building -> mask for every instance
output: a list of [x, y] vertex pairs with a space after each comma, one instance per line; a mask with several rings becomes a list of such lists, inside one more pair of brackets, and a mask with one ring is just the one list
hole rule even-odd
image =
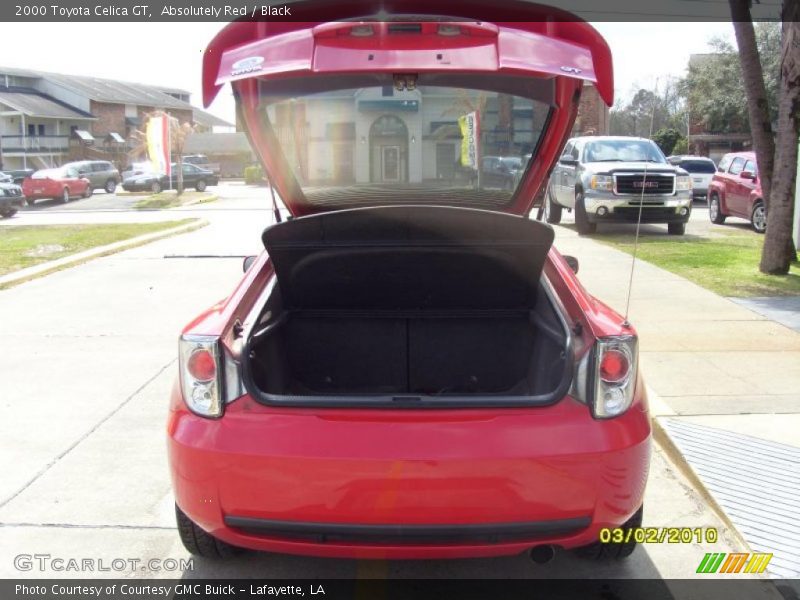
[[198, 130], [211, 131], [216, 127], [233, 127], [233, 125], [190, 105], [190, 93], [185, 90], [83, 76], [77, 76], [22, 69], [0, 67], [0, 168], [10, 169], [47, 167], [82, 158], [100, 158], [112, 160], [122, 166], [126, 164], [132, 133], [141, 127], [145, 114], [157, 110], [164, 110], [182, 122], [197, 123]]

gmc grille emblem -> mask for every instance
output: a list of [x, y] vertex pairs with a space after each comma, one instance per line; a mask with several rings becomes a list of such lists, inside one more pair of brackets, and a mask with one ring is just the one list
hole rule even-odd
[[638, 188], [658, 188], [658, 181], [633, 181], [633, 187]]

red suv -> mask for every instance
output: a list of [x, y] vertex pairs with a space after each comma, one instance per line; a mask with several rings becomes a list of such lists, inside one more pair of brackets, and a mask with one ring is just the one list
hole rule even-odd
[[729, 215], [749, 220], [757, 233], [765, 233], [767, 223], [766, 208], [762, 194], [755, 154], [754, 152], [728, 153], [723, 157], [709, 186], [709, 217], [714, 224], [723, 224]]
[[[527, 216], [572, 128], [577, 100], [587, 80], [610, 106], [613, 99], [611, 55], [607, 44], [591, 26], [548, 8], [508, 1], [502, 25], [489, 22], [498, 9], [491, 4], [409, 3], [409, 15], [386, 15], [375, 21], [372, 0], [345, 3], [301, 2], [292, 5], [294, 13], [310, 12], [321, 22], [235, 22], [224, 29], [211, 44], [204, 58], [205, 103], [209, 104], [224, 83], [232, 83], [241, 120], [274, 188], [294, 217], [263, 231], [264, 252], [251, 263], [232, 295], [191, 321], [180, 338], [180, 375], [171, 396], [168, 447], [180, 536], [190, 553], [219, 558], [239, 547], [292, 554], [360, 558], [433, 558], [507, 555], [530, 551], [537, 561], [552, 557], [554, 547], [579, 548], [588, 556], [628, 556], [636, 545], [631, 536], [600, 543], [600, 529], [639, 526], [650, 455], [650, 425], [634, 330], [626, 320], [584, 290], [567, 261], [553, 247], [553, 227]], [[451, 175], [455, 166], [476, 169], [482, 156], [527, 156], [515, 187]]]

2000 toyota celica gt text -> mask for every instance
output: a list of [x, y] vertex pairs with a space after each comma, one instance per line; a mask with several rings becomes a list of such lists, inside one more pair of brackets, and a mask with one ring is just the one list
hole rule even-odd
[[[582, 87], [588, 80], [611, 105], [613, 84], [610, 48], [592, 27], [552, 8], [505, 0], [505, 22], [488, 22], [499, 7], [479, 3], [403, 2], [404, 13], [371, 18], [370, 0], [338, 3], [297, 2], [319, 18], [319, 23], [232, 22], [210, 43], [203, 65], [206, 105], [224, 84], [232, 83], [240, 118], [274, 188], [294, 218], [265, 228], [264, 247], [230, 297], [191, 321], [180, 338], [180, 377], [173, 390], [168, 427], [170, 461], [180, 535], [189, 552], [206, 556], [226, 556], [236, 547], [329, 557], [432, 558], [508, 555], [531, 550], [534, 557], [549, 557], [554, 547], [579, 548], [589, 556], [628, 556], [635, 545], [598, 542], [600, 528], [640, 525], [650, 453], [650, 431], [644, 385], [637, 369], [637, 336], [624, 319], [585, 291], [564, 258], [553, 247], [553, 228], [526, 217], [572, 127]], [[481, 156], [526, 157], [515, 188], [483, 180], [475, 168]], [[463, 161], [459, 117], [477, 142]]]

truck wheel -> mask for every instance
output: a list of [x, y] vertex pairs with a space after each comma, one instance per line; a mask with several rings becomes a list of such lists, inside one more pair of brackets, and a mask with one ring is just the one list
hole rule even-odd
[[17, 213], [17, 209], [15, 208], [9, 208], [1, 210], [0, 211], [0, 216], [2, 216], [2, 218], [9, 218], [11, 217]]
[[724, 224], [726, 217], [721, 211], [721, 205], [719, 197], [717, 193], [712, 193], [709, 197], [709, 217], [712, 223], [717, 224]]
[[179, 535], [182, 542], [187, 551], [194, 555], [206, 558], [217, 559], [229, 558], [238, 553], [239, 549], [210, 535], [199, 527], [186, 516], [176, 504], [175, 506], [176, 518]]
[[116, 181], [112, 179], [109, 179], [104, 186], [105, 192], [109, 194], [114, 193], [117, 185]]
[[554, 202], [552, 197], [552, 193], [548, 188], [547, 199], [547, 222], [551, 224], [558, 224], [561, 222], [562, 214], [562, 207]]
[[585, 207], [583, 192], [576, 192], [575, 201], [575, 217], [576, 227], [579, 234], [580, 235], [592, 234], [596, 232], [597, 224], [589, 222]]
[[626, 558], [632, 554], [637, 544], [635, 540], [635, 530], [642, 526], [643, 505], [629, 520], [620, 527], [626, 534], [630, 530], [634, 530], [631, 535], [629, 541], [624, 541], [619, 543], [609, 542], [604, 543], [599, 541], [587, 546], [575, 549], [576, 554], [581, 557], [594, 560], [615, 559], [622, 559]]
[[684, 223], [668, 223], [668, 235], [685, 235], [686, 224]]
[[767, 225], [767, 217], [765, 205], [762, 201], [757, 201], [754, 205], [751, 215], [751, 223], [755, 231], [761, 234], [765, 233]]

